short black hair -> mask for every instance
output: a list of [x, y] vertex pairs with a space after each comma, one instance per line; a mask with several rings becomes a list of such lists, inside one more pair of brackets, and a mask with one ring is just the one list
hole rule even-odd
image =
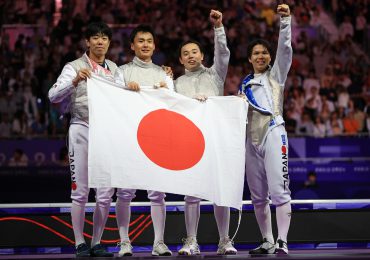
[[188, 40], [180, 44], [179, 48], [178, 46], [177, 54], [180, 59], [181, 55], [181, 50], [185, 45], [190, 44], [192, 43], [197, 45], [199, 48], [201, 53], [204, 54], [204, 52], [201, 44], [199, 44], [201, 43], [195, 40]]
[[86, 27], [85, 36], [86, 39], [90, 39], [90, 37], [101, 34], [104, 35], [106, 35], [109, 39], [110, 41], [112, 38], [112, 31], [111, 29], [106, 23], [102, 22], [93, 22], [95, 23], [91, 23]]
[[247, 49], [247, 54], [249, 59], [252, 55], [253, 50], [254, 46], [259, 45], [260, 45], [264, 46], [267, 50], [269, 53], [271, 57], [272, 55], [272, 48], [269, 42], [263, 39], [256, 39], [254, 40], [248, 44]]
[[151, 26], [145, 24], [141, 24], [139, 25], [131, 31], [130, 35], [130, 39], [131, 43], [134, 43], [134, 40], [136, 36], [139, 32], [145, 33], [149, 33], [152, 34], [154, 40], [155, 36], [154, 32]]

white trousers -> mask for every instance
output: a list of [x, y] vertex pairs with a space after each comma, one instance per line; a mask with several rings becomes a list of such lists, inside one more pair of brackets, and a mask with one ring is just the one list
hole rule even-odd
[[274, 205], [281, 205], [291, 200], [290, 196], [291, 192], [289, 188], [288, 161], [288, 140], [284, 125], [280, 125], [275, 127], [268, 132], [264, 145], [255, 145], [251, 143], [250, 138], [247, 137], [246, 146], [246, 175], [253, 205], [264, 204], [268, 202], [270, 197]]
[[[89, 192], [88, 183], [88, 133], [89, 129], [87, 126], [80, 124], [71, 124], [69, 130], [69, 146], [68, 148], [69, 152], [70, 168], [72, 185], [71, 186], [71, 196], [72, 202], [78, 205], [83, 206], [87, 203], [88, 199]], [[95, 189], [96, 195], [96, 202], [102, 206], [105, 207], [109, 206], [112, 200], [112, 196], [114, 193], [114, 188], [99, 188]]]

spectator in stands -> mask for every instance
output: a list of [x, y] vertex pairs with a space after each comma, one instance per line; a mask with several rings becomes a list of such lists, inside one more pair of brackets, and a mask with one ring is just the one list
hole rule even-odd
[[262, 6], [262, 10], [260, 16], [263, 19], [265, 19], [267, 26], [272, 27], [275, 20], [275, 11], [268, 5], [263, 3]]
[[23, 110], [25, 113], [29, 122], [32, 122], [38, 115], [39, 117], [39, 112], [38, 110], [36, 97], [33, 95], [32, 90], [30, 85], [26, 85], [24, 89], [23, 99], [24, 103], [24, 110]]
[[315, 72], [316, 71], [310, 70], [308, 76], [304, 79], [303, 83], [303, 87], [306, 96], [310, 94], [308, 93], [311, 93], [311, 89], [312, 87], [316, 87], [319, 91], [320, 89], [320, 83], [318, 78], [316, 77]]
[[348, 111], [347, 115], [343, 118], [343, 125], [344, 133], [351, 135], [357, 134], [360, 130], [360, 126], [358, 122], [355, 118], [354, 115], [354, 111]]
[[333, 84], [334, 80], [333, 68], [327, 66], [324, 71], [325, 72], [321, 75], [320, 84], [321, 88], [328, 88]]
[[329, 100], [328, 100], [327, 96], [323, 95], [321, 97], [321, 109], [319, 109], [320, 113], [325, 109], [323, 108], [327, 109], [327, 111], [331, 113], [332, 112], [335, 110], [335, 106], [333, 102]]
[[325, 137], [327, 132], [325, 124], [324, 125], [323, 121], [320, 116], [316, 116], [314, 125], [313, 130], [313, 136], [316, 137]]
[[31, 136], [38, 137], [46, 136], [47, 132], [47, 128], [45, 124], [45, 117], [43, 113], [39, 114], [36, 114], [35, 117], [30, 126], [30, 132]]
[[17, 136], [15, 137], [20, 137], [24, 138], [28, 137], [29, 131], [29, 125], [28, 120], [26, 114], [22, 111], [18, 111], [15, 116], [12, 122], [12, 135]]
[[28, 166], [28, 158], [26, 154], [24, 154], [23, 150], [18, 148], [14, 151], [14, 152], [12, 157], [11, 157], [9, 161], [8, 166], [13, 167], [24, 167]]
[[346, 108], [347, 108], [350, 100], [350, 97], [347, 90], [341, 85], [338, 84], [336, 88], [338, 89], [338, 96], [337, 107]]
[[316, 87], [312, 87], [310, 90], [310, 92], [306, 97], [305, 105], [304, 110], [308, 113], [309, 113], [312, 120], [314, 121], [314, 118], [318, 115], [320, 111], [322, 106], [321, 97], [317, 88]]
[[314, 125], [309, 114], [307, 112], [303, 112], [301, 119], [298, 123], [296, 129], [296, 134], [299, 135], [308, 135], [308, 136], [312, 135], [313, 131]]
[[4, 94], [4, 95], [1, 101], [0, 113], [6, 113], [10, 116], [9, 117], [13, 119], [17, 112], [20, 112], [18, 108], [17, 107], [17, 101], [14, 96], [13, 94], [13, 90], [11, 89], [12, 90], [8, 90], [8, 92]]
[[343, 132], [343, 123], [341, 119], [342, 118], [338, 118], [338, 111], [337, 113], [336, 111], [332, 113], [330, 117], [330, 121], [327, 122], [327, 130], [328, 136], [334, 136], [341, 135]]
[[340, 39], [343, 40], [348, 36], [353, 37], [354, 35], [354, 30], [353, 26], [351, 22], [351, 17], [349, 16], [345, 16], [344, 21], [341, 23], [339, 27]]
[[287, 102], [289, 105], [294, 111], [291, 115], [296, 121], [299, 121], [301, 117], [302, 113], [304, 109], [305, 103], [304, 93], [303, 93], [302, 89], [294, 88], [293, 88], [291, 93], [292, 93], [288, 98]]
[[323, 14], [321, 10], [321, 6], [319, 4], [318, 6], [314, 6], [311, 10], [310, 15], [311, 17], [310, 22], [310, 26], [317, 27], [321, 26], [323, 23], [324, 19]]
[[303, 189], [302, 189], [298, 191], [294, 194], [294, 199], [319, 199], [319, 197], [317, 193], [318, 184], [317, 183], [317, 177], [316, 172], [312, 171], [311, 171], [307, 173], [307, 178], [304, 182], [303, 185]]
[[0, 138], [7, 138], [11, 137], [11, 128], [12, 126], [10, 122], [9, 123], [9, 118], [8, 114], [4, 113], [5, 114], [0, 114]]
[[294, 107], [289, 107], [291, 108], [286, 109], [286, 113], [284, 117], [285, 119], [285, 127], [288, 134], [295, 134], [296, 132], [297, 122], [296, 115], [297, 113]]
[[307, 188], [317, 188], [318, 184], [317, 186], [317, 177], [316, 172], [312, 171], [310, 171], [307, 175], [307, 179], [304, 183], [304, 187]]
[[352, 82], [348, 74], [344, 71], [343, 71], [338, 75], [336, 76], [338, 76], [337, 85], [338, 83], [344, 87], [346, 88], [344, 89], [348, 89], [348, 88], [352, 83]]
[[358, 10], [358, 14], [356, 15], [355, 30], [355, 38], [358, 43], [363, 44], [365, 35], [366, 35], [367, 22], [366, 15], [365, 17], [366, 10], [360, 9], [362, 10]]
[[[319, 114], [320, 117], [324, 123], [328, 122], [330, 118], [331, 113], [334, 112], [334, 104], [333, 107], [333, 111], [330, 111], [329, 107], [327, 102], [323, 103], [321, 110]], [[322, 96], [323, 99], [326, 96]]]
[[354, 104], [354, 112], [353, 116], [354, 118], [357, 122], [359, 129], [358, 133], [359, 132], [363, 132], [364, 131], [366, 116], [365, 112], [363, 111], [363, 107], [356, 102], [356, 104]]

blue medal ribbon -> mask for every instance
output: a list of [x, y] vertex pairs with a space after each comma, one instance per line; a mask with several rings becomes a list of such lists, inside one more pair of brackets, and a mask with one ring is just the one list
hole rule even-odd
[[261, 113], [264, 114], [268, 115], [272, 115], [272, 113], [266, 109], [260, 106], [257, 102], [253, 94], [251, 87], [252, 84], [248, 84], [250, 80], [251, 80], [255, 77], [254, 76], [253, 74], [249, 74], [243, 79], [242, 83], [239, 88], [240, 93], [244, 93], [246, 95], [248, 103], [256, 110]]

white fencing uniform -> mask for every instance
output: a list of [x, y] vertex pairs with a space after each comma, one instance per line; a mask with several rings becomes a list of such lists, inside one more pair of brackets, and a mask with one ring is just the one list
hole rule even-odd
[[[134, 57], [133, 61], [118, 68], [115, 74], [115, 82], [123, 86], [130, 82], [135, 82], [142, 86], [158, 86], [160, 82], [165, 82], [169, 90], [174, 90], [173, 81], [164, 71], [161, 67], [151, 62], [148, 63], [141, 60], [137, 57]], [[119, 228], [120, 237], [122, 242], [129, 241], [128, 233], [130, 217], [131, 216], [130, 205], [131, 200], [135, 197], [136, 189], [126, 189], [118, 188], [116, 193], [117, 197], [116, 211], [117, 215], [117, 221]], [[155, 235], [155, 243], [163, 240], [164, 234], [166, 212], [165, 211], [165, 193], [163, 192], [148, 190], [148, 197], [151, 202], [151, 213]]]
[[[157, 85], [161, 82], [165, 82], [170, 90], [174, 90], [173, 82], [171, 78], [167, 76], [163, 69], [159, 66], [153, 63], [152, 62], [148, 63], [141, 61], [138, 57], [134, 57], [133, 61], [127, 64], [120, 66], [117, 70], [115, 74], [115, 81], [123, 86], [129, 82], [135, 82], [142, 86], [153, 86]], [[135, 194], [136, 190], [132, 189], [117, 189], [117, 197], [124, 201], [128, 202], [135, 198]], [[165, 193], [161, 192], [153, 191], [148, 190], [148, 197], [153, 203], [157, 203], [161, 204], [164, 203]]]
[[[252, 200], [254, 204], [269, 201], [269, 191], [273, 204], [278, 205], [283, 204], [290, 201], [290, 196], [288, 172], [288, 141], [282, 116], [283, 111], [283, 96], [284, 86], [290, 67], [292, 60], [291, 35], [290, 17], [285, 17], [281, 19], [281, 24], [276, 59], [272, 68], [261, 74], [254, 74], [247, 84], [251, 86], [252, 92], [257, 104], [267, 112], [264, 114], [254, 109], [250, 109], [248, 114], [247, 137], [246, 170], [247, 181], [251, 192]], [[250, 104], [251, 101], [247, 94]]]
[[[192, 98], [198, 95], [213, 96], [222, 96], [224, 91], [224, 83], [226, 78], [230, 56], [230, 52], [227, 46], [227, 41], [224, 27], [220, 27], [218, 28], [214, 28], [214, 63], [210, 68], [204, 67], [202, 64], [196, 71], [189, 71], [185, 69], [185, 75], [180, 76], [175, 82], [175, 91], [178, 93], [186, 96]], [[191, 196], [185, 196], [185, 220], [188, 237], [196, 237], [196, 236], [200, 213], [200, 203], [201, 199]], [[220, 207], [214, 204], [214, 210], [220, 238], [228, 237], [229, 229], [230, 209], [227, 207]]]
[[[273, 243], [270, 210], [268, 206], [270, 196], [272, 203], [277, 206], [277, 213], [284, 208], [288, 217], [285, 222], [290, 222], [290, 195], [288, 169], [288, 140], [284, 125], [284, 121], [282, 117], [283, 109], [284, 86], [292, 61], [291, 32], [291, 16], [280, 18], [280, 29], [276, 59], [273, 66], [263, 73], [259, 74], [250, 75], [244, 79], [242, 86], [249, 103], [254, 108], [249, 110], [248, 117], [246, 148], [246, 176], [251, 195], [252, 202], [255, 207], [256, 216], [263, 236]], [[287, 228], [280, 227], [278, 218], [279, 236], [286, 242]], [[278, 208], [285, 204], [289, 206]]]
[[[75, 235], [76, 245], [84, 243], [83, 230], [85, 210], [85, 205], [88, 201], [89, 190], [88, 185], [88, 136], [89, 130], [88, 119], [87, 86], [86, 81], [80, 81], [77, 87], [74, 87], [72, 81], [77, 75], [78, 71], [83, 68], [89, 68], [94, 72], [113, 81], [113, 74], [117, 68], [116, 64], [108, 60], [104, 61], [104, 68], [90, 60], [85, 52], [82, 57], [65, 65], [61, 73], [56, 82], [49, 91], [49, 98], [52, 103], [68, 102], [68, 107], [71, 113], [71, 123], [69, 129], [68, 143], [70, 166], [72, 184], [71, 189], [72, 208], [71, 210], [73, 227]], [[98, 244], [101, 238], [108, 214], [112, 196], [114, 193], [114, 188], [100, 188], [95, 189], [96, 195], [96, 208], [94, 214], [94, 227], [92, 245]]]

